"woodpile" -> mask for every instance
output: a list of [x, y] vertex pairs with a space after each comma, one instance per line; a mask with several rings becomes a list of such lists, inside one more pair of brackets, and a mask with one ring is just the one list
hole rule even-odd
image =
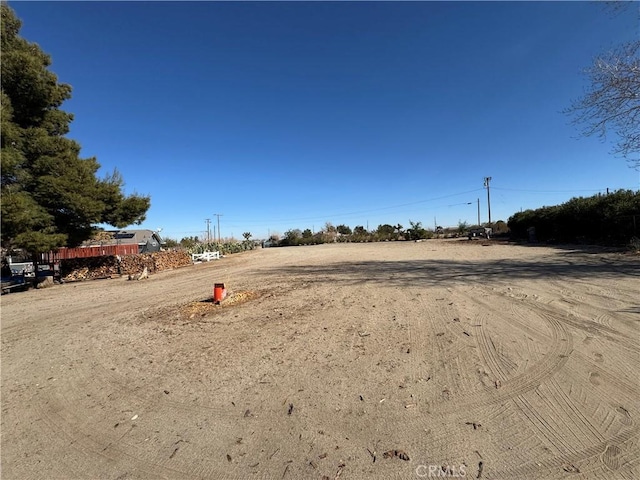
[[[159, 270], [155, 267], [155, 263], [151, 255], [158, 255], [154, 253], [155, 254], [149, 254], [127, 255], [121, 257], [121, 274], [128, 275], [139, 275], [145, 268], [152, 273]], [[166, 253], [164, 252], [157, 252], [160, 253]], [[171, 252], [165, 252], [168, 253], [173, 253]]]
[[66, 282], [102, 278], [108, 278], [109, 276], [118, 274], [117, 259], [115, 256], [102, 256], [98, 257], [78, 258], [61, 260], [60, 265], [61, 278]]
[[155, 252], [148, 254], [127, 255], [119, 257], [114, 255], [84, 258], [67, 259], [60, 262], [60, 269], [62, 278], [65, 282], [117, 277], [121, 275], [140, 276], [145, 269], [149, 274], [193, 264], [190, 256], [185, 252]]
[[192, 261], [190, 255], [186, 252], [183, 251], [179, 252], [159, 252], [143, 255], [150, 257], [153, 263], [153, 268], [148, 269], [150, 272], [167, 270], [187, 265], [192, 265]]

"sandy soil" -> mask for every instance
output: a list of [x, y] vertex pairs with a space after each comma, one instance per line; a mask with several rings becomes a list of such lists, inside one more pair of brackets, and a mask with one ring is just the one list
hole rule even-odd
[[[534, 247], [436, 240], [418, 243], [344, 244], [260, 250], [158, 274], [139, 282], [116, 279], [69, 284], [2, 296], [2, 479], [75, 478], [81, 479], [232, 478], [317, 479], [462, 477], [490, 479], [571, 478], [640, 479], [640, 257], [591, 249]], [[214, 282], [225, 282], [231, 295], [222, 307], [209, 303]]]

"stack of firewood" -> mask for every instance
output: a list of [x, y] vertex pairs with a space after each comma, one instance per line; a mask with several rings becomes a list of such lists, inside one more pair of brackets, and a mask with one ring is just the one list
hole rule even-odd
[[63, 276], [63, 280], [68, 281], [74, 281], [85, 280], [90, 278], [90, 272], [89, 268], [85, 267], [79, 267], [81, 268], [76, 268], [72, 270], [66, 275]]
[[60, 263], [60, 273], [64, 281], [75, 281], [100, 278], [107, 278], [118, 273], [117, 266], [117, 259], [113, 256], [101, 256], [99, 257], [79, 258], [62, 260]]
[[119, 257], [113, 256], [103, 256], [62, 260], [60, 265], [61, 275], [64, 281], [74, 281], [114, 277], [121, 275], [139, 275], [146, 268], [149, 273], [176, 268], [192, 264], [191, 258], [187, 252], [156, 252], [148, 254], [127, 255]]
[[137, 255], [126, 255], [121, 257], [121, 274], [132, 275], [141, 273], [146, 266], [149, 272], [155, 272], [156, 270], [152, 259], [149, 254], [139, 254]]
[[191, 256], [187, 253], [183, 251], [178, 251], [174, 252], [158, 252], [149, 254], [153, 261], [155, 271], [159, 271], [177, 268], [183, 266], [192, 264]]

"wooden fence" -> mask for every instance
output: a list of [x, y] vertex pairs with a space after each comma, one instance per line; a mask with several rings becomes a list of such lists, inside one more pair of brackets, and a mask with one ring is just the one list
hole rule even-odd
[[137, 244], [125, 244], [123, 245], [112, 245], [96, 246], [69, 248], [64, 247], [54, 251], [42, 255], [42, 260], [47, 263], [57, 262], [61, 260], [76, 258], [85, 258], [102, 256], [139, 254], [139, 248]]
[[209, 262], [208, 261], [216, 259], [220, 259], [220, 253], [219, 251], [211, 252], [207, 251], [199, 254], [191, 254], [191, 257], [193, 262], [200, 261], [200, 262], [205, 261]]

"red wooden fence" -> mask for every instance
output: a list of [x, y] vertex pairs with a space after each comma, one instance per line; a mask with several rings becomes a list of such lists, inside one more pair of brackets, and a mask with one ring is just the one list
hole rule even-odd
[[64, 247], [52, 252], [43, 255], [43, 260], [50, 262], [55, 262], [66, 259], [94, 257], [108, 255], [123, 255], [136, 254], [139, 252], [139, 248], [137, 244], [124, 244], [122, 245], [111, 245], [68, 248]]

